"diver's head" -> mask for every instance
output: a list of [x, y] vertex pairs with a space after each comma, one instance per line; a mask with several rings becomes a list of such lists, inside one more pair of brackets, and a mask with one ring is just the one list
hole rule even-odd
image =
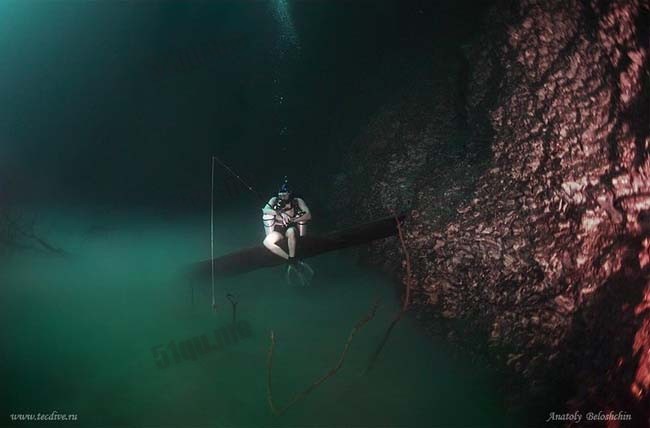
[[283, 182], [280, 187], [278, 191], [278, 198], [281, 200], [286, 201], [290, 199], [291, 199], [292, 192], [289, 188], [287, 178], [285, 175]]

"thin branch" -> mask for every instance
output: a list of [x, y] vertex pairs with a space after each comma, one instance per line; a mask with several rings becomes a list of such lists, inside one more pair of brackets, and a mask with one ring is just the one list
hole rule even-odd
[[35, 242], [41, 249], [61, 255], [66, 255], [65, 251], [52, 245], [34, 231], [35, 225], [34, 221], [29, 222], [29, 225], [22, 221], [24, 217], [20, 214], [14, 219], [9, 214], [5, 214], [2, 219], [3, 223], [2, 228], [3, 228], [2, 233], [3, 234], [2, 241], [6, 244], [18, 248], [29, 248], [29, 246], [21, 243], [19, 238], [23, 238], [23, 240]]
[[404, 255], [406, 267], [405, 293], [402, 306], [402, 312], [406, 311], [410, 304], [410, 295], [412, 283], [412, 271], [411, 264], [410, 255], [406, 247], [405, 241], [401, 224], [397, 215], [393, 213], [395, 219], [398, 232], [398, 236], [401, 244]]
[[233, 324], [236, 323], [237, 315], [237, 306], [238, 302], [230, 292], [226, 296], [229, 301], [230, 301], [232, 308], [232, 320]]
[[53, 246], [46, 241], [31, 230], [28, 232], [23, 232], [24, 236], [37, 242], [42, 247], [48, 251], [58, 254], [62, 255], [66, 254], [65, 250]]
[[397, 313], [391, 323], [388, 327], [381, 341], [375, 351], [370, 358], [367, 366], [362, 375], [364, 375], [372, 369], [388, 340], [393, 329], [401, 319], [408, 309], [410, 304], [410, 295], [412, 283], [412, 273], [410, 255], [406, 248], [405, 240], [400, 222], [396, 214], [393, 213], [396, 223], [398, 233], [398, 237], [400, 241], [404, 255], [406, 269], [405, 290], [401, 308]]
[[370, 321], [375, 315], [379, 305], [379, 300], [375, 300], [370, 310], [351, 330], [337, 364], [326, 373], [315, 381], [304, 390], [296, 394], [285, 406], [278, 408], [274, 403], [272, 391], [272, 377], [273, 359], [275, 344], [275, 336], [273, 331], [270, 332], [270, 344], [267, 363], [268, 374], [267, 381], [267, 399], [273, 415], [281, 415], [292, 406], [303, 399], [315, 389], [331, 377], [334, 376], [343, 365], [348, 350], [354, 337], [359, 330], [364, 327], [366, 323]]

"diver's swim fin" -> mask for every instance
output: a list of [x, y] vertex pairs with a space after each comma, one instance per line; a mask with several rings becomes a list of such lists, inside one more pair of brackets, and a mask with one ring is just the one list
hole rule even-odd
[[286, 281], [289, 285], [294, 286], [299, 286], [297, 285], [303, 286], [305, 285], [302, 276], [298, 270], [294, 265], [288, 265], [286, 271]]
[[287, 266], [286, 275], [286, 279], [287, 283], [294, 286], [296, 285], [305, 286], [309, 285], [314, 274], [313, 270], [307, 263], [300, 261], [295, 260]]
[[314, 271], [313, 270], [307, 263], [302, 261], [298, 261], [297, 267], [298, 266], [301, 273], [306, 280], [308, 285], [310, 282], [314, 275]]

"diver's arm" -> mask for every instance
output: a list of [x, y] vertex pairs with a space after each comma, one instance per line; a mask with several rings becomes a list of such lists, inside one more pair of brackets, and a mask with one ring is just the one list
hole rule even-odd
[[306, 222], [310, 220], [311, 220], [311, 214], [309, 209], [305, 202], [300, 198], [296, 198], [299, 207], [302, 212], [303, 213], [299, 216], [292, 219], [293, 222]]

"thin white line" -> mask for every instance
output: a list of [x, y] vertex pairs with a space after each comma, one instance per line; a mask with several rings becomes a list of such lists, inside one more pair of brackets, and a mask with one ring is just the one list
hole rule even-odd
[[211, 211], [210, 228], [211, 236], [210, 240], [211, 252], [211, 275], [212, 297], [212, 304], [213, 310], [216, 310], [215, 290], [214, 269], [214, 173], [215, 159], [213, 156], [211, 159]]

